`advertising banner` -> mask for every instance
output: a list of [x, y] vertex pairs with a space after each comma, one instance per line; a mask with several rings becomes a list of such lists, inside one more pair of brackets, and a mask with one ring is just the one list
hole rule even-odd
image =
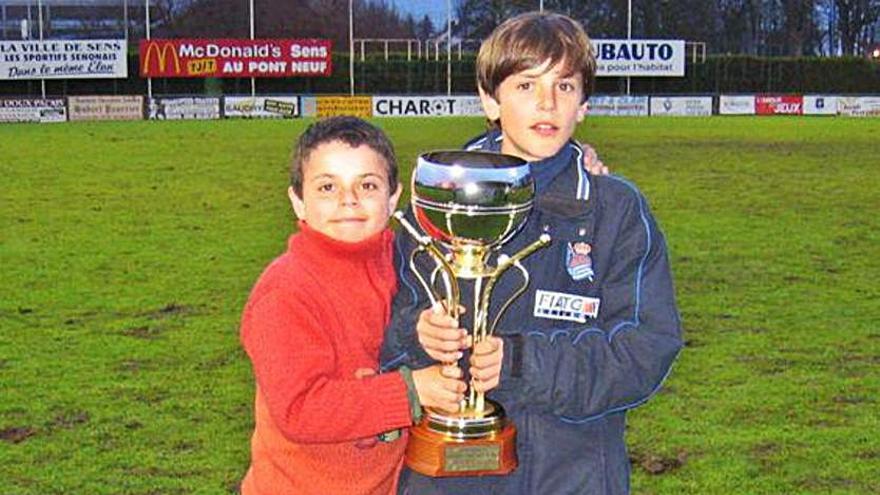
[[757, 115], [803, 115], [803, 97], [799, 95], [759, 95], [755, 97], [755, 110]]
[[340, 96], [317, 96], [314, 116], [325, 117], [343, 115], [350, 115], [365, 118], [371, 118], [373, 109], [372, 104], [372, 98], [368, 96], [356, 96], [352, 97]]
[[803, 113], [806, 115], [836, 115], [838, 110], [837, 105], [837, 96], [815, 95], [805, 95], [803, 98]]
[[144, 116], [144, 96], [130, 96], [68, 96], [68, 108], [69, 120], [73, 121], [94, 120], [142, 120]]
[[220, 97], [161, 97], [149, 99], [147, 117], [152, 120], [204, 120], [219, 119], [221, 115]]
[[459, 97], [457, 100], [456, 115], [463, 116], [479, 116], [484, 117], [485, 115], [480, 98], [476, 96], [471, 97]]
[[293, 118], [299, 116], [299, 97], [295, 96], [282, 96], [260, 97], [253, 98], [249, 97], [242, 97], [228, 96], [224, 98], [224, 115], [228, 118]]
[[646, 96], [592, 96], [588, 101], [588, 115], [605, 116], [647, 116], [649, 113], [649, 98]]
[[226, 78], [330, 76], [332, 72], [331, 41], [324, 39], [154, 39], [139, 41], [140, 76], [162, 78], [205, 78], [209, 77]]
[[654, 97], [653, 95], [650, 99], [650, 114], [653, 116], [712, 116], [712, 96], [676, 97]]
[[597, 76], [622, 76], [683, 77], [685, 73], [685, 40], [615, 39], [600, 39], [592, 41], [597, 60]]
[[719, 98], [719, 114], [724, 115], [754, 115], [756, 111], [755, 106], [755, 96], [751, 95], [721, 95]]
[[63, 98], [36, 99], [28, 98], [9, 98], [5, 99], [0, 99], [0, 122], [37, 122], [42, 123], [59, 122], [63, 122], [67, 120], [66, 106]]
[[373, 104], [373, 117], [397, 117], [402, 116], [425, 117], [448, 116], [470, 116], [483, 115], [479, 97], [475, 96], [428, 96], [414, 97], [392, 96], [374, 96], [372, 100]]
[[317, 97], [313, 96], [300, 96], [300, 116], [305, 117], [315, 117], [317, 113]]
[[838, 97], [838, 110], [841, 115], [856, 117], [880, 117], [880, 96], [870, 96], [868, 97]]
[[97, 40], [64, 40], [0, 41], [0, 80], [115, 78], [127, 78], [126, 40], [99, 39]]

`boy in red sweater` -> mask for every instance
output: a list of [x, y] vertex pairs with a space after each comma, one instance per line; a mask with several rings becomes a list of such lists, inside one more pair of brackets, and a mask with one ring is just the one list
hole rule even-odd
[[[355, 117], [335, 117], [316, 122], [299, 138], [291, 169], [291, 184], [287, 192], [299, 221], [299, 233], [290, 236], [287, 252], [269, 264], [255, 285], [244, 310], [241, 329], [242, 343], [252, 362], [256, 381], [255, 428], [251, 443], [252, 461], [241, 487], [243, 495], [330, 494], [394, 494], [407, 438], [393, 433], [418, 421], [422, 405], [455, 411], [465, 389], [458, 368], [431, 367], [419, 370], [402, 369], [392, 373], [376, 374], [383, 331], [390, 318], [390, 304], [397, 287], [392, 262], [392, 233], [386, 225], [401, 193], [393, 147], [381, 130]], [[486, 361], [499, 361], [500, 354]]]

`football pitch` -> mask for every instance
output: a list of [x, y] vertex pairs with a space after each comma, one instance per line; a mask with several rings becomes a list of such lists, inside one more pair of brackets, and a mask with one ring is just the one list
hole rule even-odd
[[[0, 125], [0, 494], [173, 494], [234, 492], [248, 465], [254, 380], [238, 339], [238, 319], [250, 288], [265, 265], [283, 251], [294, 222], [286, 196], [288, 158], [294, 139], [309, 121], [224, 121], [202, 122], [69, 123], [56, 125]], [[880, 150], [878, 119], [714, 117], [708, 118], [587, 118], [577, 137], [593, 144], [613, 172], [634, 181], [645, 194], [668, 239], [686, 345], [661, 393], [628, 416], [628, 436], [635, 494], [699, 494], [880, 493], [880, 287]], [[418, 152], [459, 146], [484, 128], [479, 118], [376, 119], [396, 144], [405, 183]]]

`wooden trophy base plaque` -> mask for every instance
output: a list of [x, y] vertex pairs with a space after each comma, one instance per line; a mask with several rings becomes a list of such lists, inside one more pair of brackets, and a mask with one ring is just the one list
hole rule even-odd
[[447, 415], [428, 409], [421, 423], [411, 429], [405, 460], [407, 466], [414, 471], [427, 476], [437, 477], [503, 475], [511, 472], [517, 467], [516, 448], [516, 430], [513, 424], [506, 419], [500, 406], [487, 400], [487, 412], [477, 417], [468, 412], [454, 416]]

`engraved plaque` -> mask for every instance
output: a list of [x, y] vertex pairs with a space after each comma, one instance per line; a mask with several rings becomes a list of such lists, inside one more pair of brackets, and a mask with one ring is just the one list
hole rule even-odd
[[476, 471], [487, 471], [499, 469], [500, 465], [500, 456], [501, 444], [471, 445], [464, 445], [447, 445], [445, 449], [445, 470], [451, 472]]

